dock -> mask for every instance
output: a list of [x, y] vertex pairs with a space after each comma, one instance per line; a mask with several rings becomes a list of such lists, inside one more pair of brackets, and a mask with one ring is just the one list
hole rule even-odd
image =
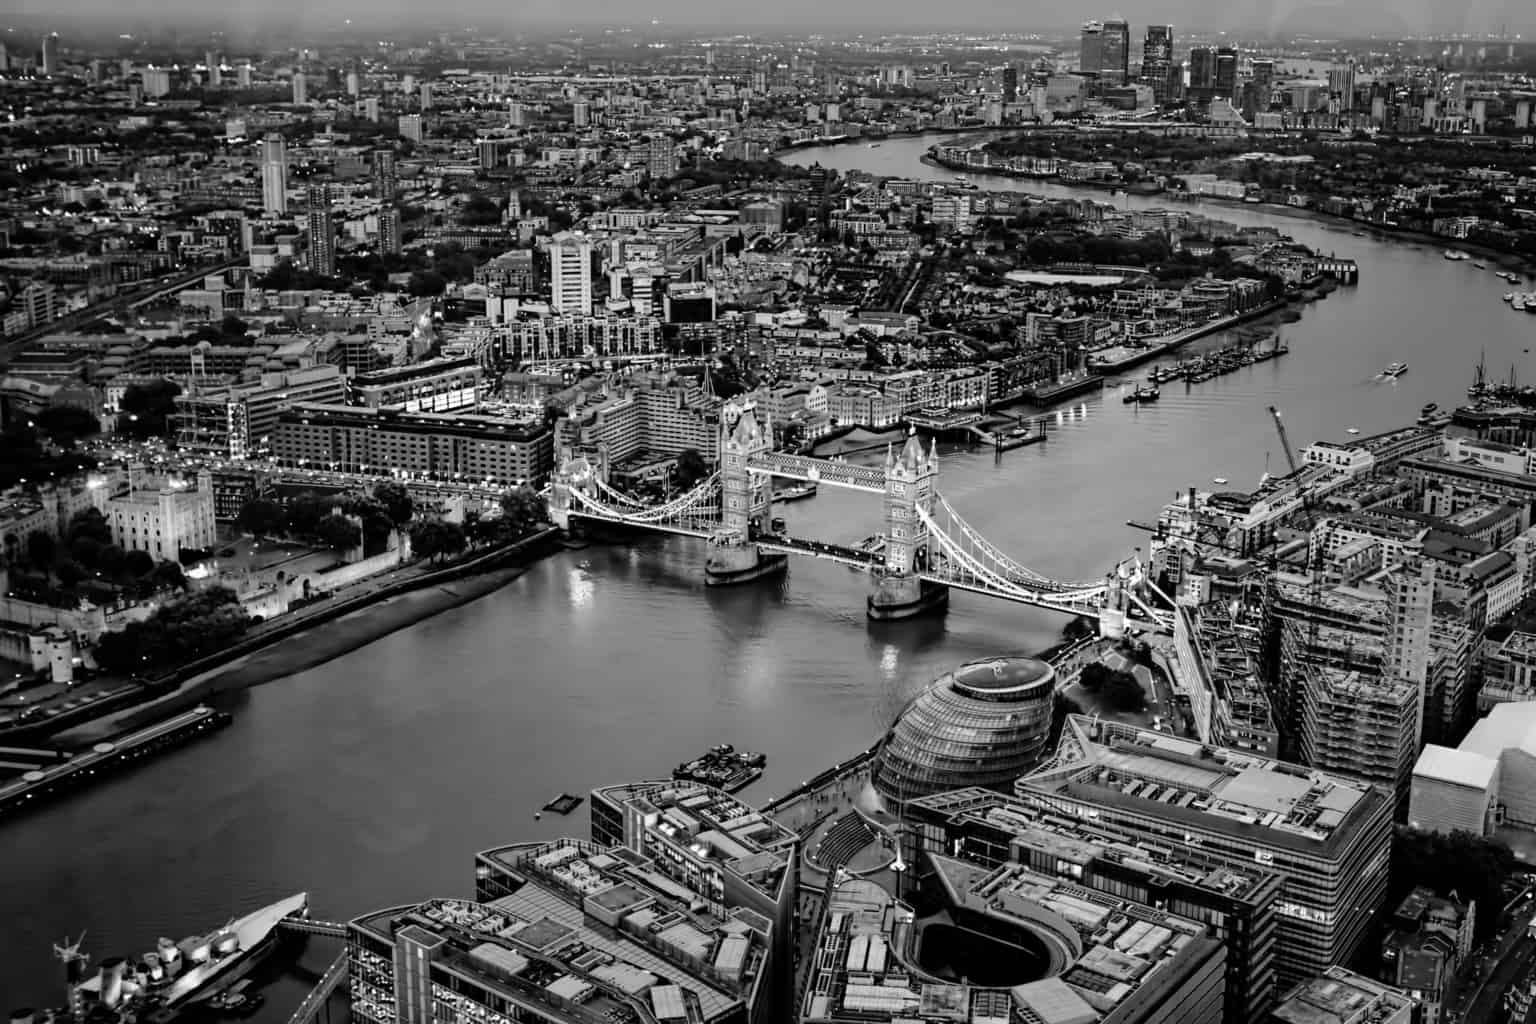
[[50, 766], [29, 770], [18, 778], [0, 787], [0, 816], [12, 814], [41, 804], [71, 789], [98, 781], [118, 769], [125, 768], [165, 750], [227, 726], [231, 720], [230, 715], [205, 706], [200, 706], [148, 727], [111, 740], [95, 744], [90, 750], [77, 754]]

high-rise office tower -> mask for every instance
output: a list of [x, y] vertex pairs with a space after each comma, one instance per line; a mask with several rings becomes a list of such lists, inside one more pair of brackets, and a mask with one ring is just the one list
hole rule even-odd
[[348, 71], [346, 75], [346, 89], [349, 96], [358, 97], [361, 92], [361, 81], [359, 73], [354, 69]]
[[214, 51], [206, 51], [205, 58], [206, 76], [205, 81], [208, 87], [216, 89], [222, 87], [222, 73], [220, 56]]
[[592, 260], [592, 242], [584, 235], [571, 232], [563, 232], [554, 236], [547, 246], [551, 270], [551, 304], [556, 312], [571, 315], [585, 315], [591, 312], [593, 275]]
[[377, 123], [381, 120], [380, 101], [377, 96], [371, 96], [363, 99], [362, 104], [363, 117], [371, 122]]
[[1128, 80], [1130, 47], [1128, 23], [1122, 20], [1111, 20], [1103, 23], [1101, 39], [1101, 77], [1116, 84], [1123, 84]]
[[328, 277], [335, 275], [335, 227], [328, 186], [323, 184], [309, 185], [308, 194], [308, 245], [309, 269], [316, 274]]
[[1142, 83], [1151, 87], [1156, 101], [1160, 104], [1168, 101], [1170, 90], [1169, 86], [1173, 60], [1173, 30], [1171, 25], [1150, 25], [1146, 30], [1143, 42], [1143, 51], [1140, 75]]
[[433, 100], [432, 87], [430, 83], [422, 83], [419, 90], [420, 100], [419, 106], [421, 110], [425, 111], [433, 108]]
[[237, 86], [242, 89], [250, 89], [252, 82], [252, 66], [248, 63], [243, 63], [237, 68], [236, 77]]
[[1230, 100], [1236, 98], [1237, 84], [1238, 55], [1235, 49], [1228, 47], [1221, 47], [1216, 50], [1215, 63], [1215, 95]]
[[303, 72], [296, 72], [292, 79], [292, 103], [297, 106], [307, 104], [307, 78]]
[[1207, 100], [1215, 88], [1216, 76], [1216, 49], [1205, 46], [1198, 46], [1191, 49], [1189, 65], [1189, 90]]
[[380, 211], [378, 216], [379, 232], [379, 248], [382, 253], [390, 255], [398, 254], [401, 250], [402, 243], [399, 210], [392, 205], [386, 205]]
[[1084, 24], [1081, 31], [1079, 68], [1082, 74], [1096, 77], [1101, 73], [1103, 64], [1103, 37], [1104, 27], [1102, 23], [1097, 21], [1089, 21]]
[[41, 71], [44, 76], [51, 76], [57, 73], [59, 69], [59, 61], [60, 39], [58, 33], [51, 33], [42, 39], [40, 59]]
[[647, 166], [652, 181], [660, 181], [671, 177], [676, 174], [677, 164], [673, 140], [667, 134], [659, 134], [652, 137], [649, 141], [647, 153]]
[[4, 43], [0, 41], [0, 73], [9, 70], [9, 62], [8, 51]]
[[590, 105], [587, 101], [577, 100], [573, 104], [572, 124], [576, 127], [587, 127], [590, 123]]
[[1017, 101], [1018, 89], [1018, 73], [1017, 68], [1010, 66], [1004, 68], [1002, 74], [1002, 93], [1004, 103], [1013, 103]]
[[1251, 88], [1248, 94], [1251, 98], [1251, 103], [1245, 103], [1244, 113], [1251, 117], [1254, 113], [1268, 110], [1270, 105], [1274, 88], [1274, 76], [1275, 64], [1273, 60], [1261, 58], [1252, 62]]
[[1332, 67], [1329, 72], [1329, 91], [1339, 101], [1339, 110], [1347, 112], [1353, 110], [1356, 72], [1356, 61], [1352, 58], [1345, 63]]
[[422, 115], [418, 114], [399, 115], [398, 122], [398, 134], [403, 138], [419, 144], [423, 141], [424, 132]]
[[372, 152], [372, 166], [373, 188], [375, 196], [382, 204], [392, 204], [396, 198], [397, 182], [395, 155], [391, 148], [378, 148]]
[[287, 173], [286, 141], [280, 134], [270, 133], [263, 139], [261, 158], [263, 197], [263, 208], [268, 215], [283, 216], [287, 211], [286, 179]]

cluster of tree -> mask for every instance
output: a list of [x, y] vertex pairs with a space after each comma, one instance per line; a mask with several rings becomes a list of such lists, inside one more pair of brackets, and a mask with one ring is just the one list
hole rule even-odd
[[357, 546], [361, 540], [366, 554], [373, 554], [385, 549], [391, 531], [405, 526], [414, 516], [414, 501], [405, 485], [395, 481], [383, 481], [374, 485], [370, 491], [326, 495], [315, 492], [301, 492], [280, 503], [268, 497], [252, 498], [243, 505], [237, 521], [241, 528], [258, 539], [270, 535], [281, 535], [336, 550], [344, 550]]
[[98, 665], [109, 671], [126, 674], [139, 674], [179, 664], [226, 648], [244, 634], [251, 624], [251, 619], [240, 606], [237, 596], [226, 587], [210, 587], [197, 590], [163, 606], [145, 621], [131, 624], [121, 631], [103, 634], [94, 654]]
[[1497, 934], [1500, 928], [1505, 884], [1517, 865], [1512, 851], [1502, 843], [1461, 831], [1449, 833], [1425, 832], [1399, 826], [1393, 836], [1388, 904], [1395, 904], [1416, 887], [1425, 886], [1441, 896], [1455, 895], [1461, 902], [1476, 901], [1475, 940], [1481, 942]]
[[57, 606], [69, 606], [83, 596], [101, 602], [125, 595], [139, 599], [169, 589], [187, 586], [180, 564], [171, 560], [158, 562], [144, 550], [125, 550], [113, 542], [110, 529], [98, 509], [88, 508], [74, 514], [60, 539], [42, 531], [33, 531], [22, 541], [7, 535], [5, 545], [8, 565], [31, 568], [31, 574], [13, 577], [12, 590], [28, 599]]
[[62, 437], [54, 436], [52, 445], [44, 443], [44, 436], [35, 423], [30, 426], [25, 420], [0, 431], [0, 490], [23, 483], [33, 484], [64, 477], [97, 466], [96, 459], [71, 449], [73, 444], [64, 444]]
[[709, 475], [710, 467], [699, 451], [690, 447], [680, 452], [672, 473], [674, 486], [679, 491], [688, 491]]
[[129, 386], [120, 401], [118, 428], [120, 432], [132, 437], [142, 439], [167, 436], [171, 429], [171, 417], [175, 409], [175, 399], [182, 391], [180, 385], [170, 379], [159, 379]]
[[1084, 691], [1101, 699], [1113, 709], [1129, 712], [1142, 711], [1146, 706], [1146, 695], [1141, 685], [1131, 673], [1113, 669], [1101, 663], [1095, 662], [1084, 667], [1079, 678], [1079, 683]]
[[[469, 536], [465, 526], [438, 518], [418, 520], [412, 523], [409, 532], [413, 552], [418, 556], [434, 561], [462, 553], [469, 546]], [[475, 526], [483, 521], [476, 519]]]

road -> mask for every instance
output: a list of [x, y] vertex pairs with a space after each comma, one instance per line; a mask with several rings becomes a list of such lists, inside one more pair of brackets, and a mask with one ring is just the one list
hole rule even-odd
[[1514, 914], [1510, 928], [1500, 936], [1497, 956], [1491, 969], [1480, 974], [1470, 996], [1453, 997], [1446, 1009], [1446, 1022], [1462, 1021], [1471, 1024], [1503, 1021], [1502, 1002], [1504, 995], [1518, 980], [1527, 977], [1536, 961], [1536, 941], [1529, 936], [1529, 926], [1536, 901], [1531, 901]]

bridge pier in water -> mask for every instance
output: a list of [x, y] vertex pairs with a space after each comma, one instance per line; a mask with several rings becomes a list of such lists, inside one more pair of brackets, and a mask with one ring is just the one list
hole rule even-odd
[[874, 621], [894, 621], [947, 610], [949, 587], [922, 578], [919, 573], [928, 566], [932, 555], [933, 538], [928, 525], [935, 507], [938, 460], [935, 440], [926, 453], [915, 433], [909, 436], [899, 453], [890, 447], [885, 460], [883, 508], [884, 564], [871, 573], [871, 590], [866, 603], [866, 615]]

